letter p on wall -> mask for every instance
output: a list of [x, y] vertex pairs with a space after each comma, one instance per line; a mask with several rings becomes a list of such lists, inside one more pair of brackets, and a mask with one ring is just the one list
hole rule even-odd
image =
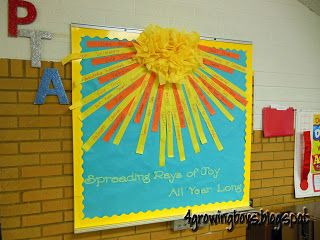
[[[12, 37], [17, 37], [18, 30], [17, 27], [19, 25], [32, 23], [36, 19], [37, 13], [36, 7], [31, 3], [27, 1], [21, 0], [8, 0], [8, 35]], [[25, 8], [28, 14], [24, 17], [18, 17], [18, 8], [20, 7]]]

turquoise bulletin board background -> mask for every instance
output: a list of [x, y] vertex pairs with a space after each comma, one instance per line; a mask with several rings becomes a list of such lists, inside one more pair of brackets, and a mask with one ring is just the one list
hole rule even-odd
[[[186, 159], [180, 162], [176, 141], [174, 144], [174, 157], [166, 158], [165, 166], [160, 166], [158, 161], [160, 136], [159, 132], [149, 132], [146, 141], [143, 154], [137, 154], [136, 149], [142, 125], [130, 122], [119, 145], [112, 144], [114, 134], [108, 143], [101, 136], [88, 151], [83, 151], [82, 146], [111, 113], [104, 105], [82, 121], [77, 117], [101, 99], [104, 95], [85, 105], [73, 110], [74, 132], [74, 144], [75, 180], [75, 229], [81, 230], [95, 227], [108, 228], [178, 218], [185, 215], [188, 209], [192, 209], [193, 213], [249, 206], [249, 167], [251, 132], [252, 92], [251, 45], [240, 44], [201, 40], [201, 44], [225, 50], [239, 55], [239, 59], [231, 59], [222, 55], [223, 59], [239, 64], [247, 69], [246, 73], [235, 71], [231, 74], [218, 69], [214, 69], [217, 73], [245, 92], [247, 102], [244, 112], [236, 107], [230, 111], [235, 121], [230, 121], [213, 105], [216, 114], [209, 117], [223, 146], [223, 151], [218, 151], [213, 140], [207, 137], [208, 141], [205, 145], [200, 143], [201, 151], [195, 155], [187, 128], [181, 128]], [[73, 27], [72, 32], [73, 53], [84, 53], [102, 50], [98, 48], [87, 48], [87, 42], [92, 40], [117, 41], [130, 41], [136, 38], [138, 34], [132, 34], [117, 30], [102, 30]], [[77, 81], [80, 77], [108, 67], [118, 62], [97, 65], [93, 65], [91, 59], [73, 60], [73, 82]], [[73, 89], [73, 103], [77, 102], [110, 82], [102, 84], [96, 79], [84, 83]], [[203, 119], [201, 119], [205, 135], [211, 136]]]

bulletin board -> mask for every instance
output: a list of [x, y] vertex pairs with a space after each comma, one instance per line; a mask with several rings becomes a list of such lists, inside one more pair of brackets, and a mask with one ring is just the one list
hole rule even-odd
[[[298, 198], [320, 196], [320, 111], [306, 110], [296, 110], [295, 133], [295, 146], [294, 169], [295, 198]], [[304, 133], [306, 134], [304, 137]]]
[[252, 45], [201, 39], [198, 46], [203, 58], [203, 64], [186, 78], [183, 84], [168, 83], [160, 85], [161, 78], [135, 60], [136, 50], [133, 43], [140, 33], [117, 29], [72, 26], [72, 53], [67, 61], [72, 60], [72, 74], [73, 88], [72, 93], [74, 164], [74, 190], [75, 232], [80, 232], [165, 221], [183, 218], [190, 208], [194, 214], [249, 206], [251, 136], [252, 118]]

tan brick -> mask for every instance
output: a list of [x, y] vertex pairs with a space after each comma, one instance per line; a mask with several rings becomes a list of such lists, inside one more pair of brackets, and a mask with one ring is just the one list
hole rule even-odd
[[21, 60], [10, 60], [11, 76], [14, 77], [23, 77], [24, 75], [24, 62]]
[[0, 179], [11, 179], [18, 178], [18, 168], [0, 168]]
[[237, 227], [232, 231], [231, 232], [229, 231], [225, 231], [223, 232], [223, 236], [225, 239], [230, 238], [245, 236], [246, 234], [246, 227], [235, 226]]
[[43, 178], [42, 181], [42, 188], [55, 187], [72, 186], [73, 184], [73, 177], [71, 176], [59, 176], [57, 177], [51, 177]]
[[209, 226], [210, 225], [208, 225], [204, 226], [198, 227], [200, 228], [196, 231], [192, 231], [192, 229], [188, 229], [180, 231], [182, 237], [183, 236], [187, 236], [199, 234], [206, 233], [209, 231], [210, 231]]
[[16, 193], [3, 193], [3, 191], [0, 195], [0, 205], [3, 204], [12, 204], [17, 203], [21, 200], [20, 199], [19, 193], [15, 192]]
[[260, 152], [258, 153], [252, 153], [251, 156], [252, 161], [258, 161], [273, 160], [273, 154], [275, 153], [271, 152]]
[[252, 189], [261, 188], [261, 180], [251, 180], [250, 184], [250, 188]]
[[21, 224], [20, 216], [16, 217], [9, 217], [3, 218], [2, 216], [1, 221], [1, 225], [2, 229], [18, 228], [22, 225]]
[[1, 211], [2, 216], [6, 217], [7, 216], [18, 216], [25, 215], [29, 214], [40, 213], [40, 203], [27, 203], [25, 204], [19, 204], [4, 206], [2, 206]]
[[7, 59], [0, 59], [0, 76], [3, 77], [8, 77], [9, 75], [9, 63]]
[[140, 234], [128, 236], [119, 237], [118, 239], [121, 240], [150, 240], [150, 233], [142, 233], [144, 234]]
[[72, 163], [73, 158], [72, 157], [72, 153], [44, 153], [40, 155], [41, 163], [42, 164], [53, 164], [68, 163]]
[[284, 138], [284, 142], [290, 142], [291, 141], [290, 136], [285, 136]]
[[64, 87], [67, 92], [72, 90], [72, 81], [68, 80], [62, 80], [62, 82], [64, 86]]
[[65, 210], [69, 210], [73, 209], [73, 199], [63, 199], [61, 200], [57, 200], [43, 201], [42, 204], [42, 210], [45, 212], [58, 211]]
[[274, 151], [272, 152], [279, 151], [283, 151], [284, 149], [284, 143], [264, 143], [263, 146], [263, 151], [265, 152]]
[[168, 239], [172, 238], [179, 237], [180, 233], [178, 232], [174, 232], [173, 230], [169, 229], [168, 230], [153, 232], [151, 232], [151, 239], [153, 240], [153, 239], [157, 240]]
[[72, 129], [70, 128], [51, 128], [49, 129], [41, 129], [40, 132], [41, 139], [72, 139]]
[[295, 147], [295, 143], [293, 142], [286, 142], [285, 145], [285, 150], [288, 151], [293, 151]]
[[34, 78], [34, 79], [39, 77], [39, 69], [34, 67], [32, 67], [31, 62], [30, 60], [29, 60], [25, 62], [25, 71], [26, 77], [30, 78]]
[[294, 160], [292, 159], [290, 160], [285, 160], [284, 163], [284, 167], [287, 168], [293, 168], [294, 166]]
[[268, 196], [273, 195], [273, 188], [262, 188], [258, 189], [252, 189], [250, 192], [250, 197], [255, 198], [261, 197], [265, 197]]
[[54, 223], [58, 223], [63, 221], [63, 216], [62, 212], [56, 212], [54, 213], [43, 213], [35, 215], [23, 216], [22, 217], [22, 225], [23, 227], [30, 226], [35, 226], [49, 224]]
[[269, 139], [269, 143], [273, 143], [277, 142], [277, 141], [276, 137], [270, 137]]
[[284, 185], [293, 185], [294, 184], [294, 180], [293, 177], [285, 177], [284, 180]]
[[253, 133], [254, 144], [255, 143], [261, 143], [262, 135], [262, 131], [260, 130], [255, 130]]
[[161, 223], [157, 223], [144, 225], [140, 225], [136, 226], [136, 233], [143, 233], [148, 232], [159, 231], [167, 229], [167, 222], [163, 222]]
[[0, 121], [0, 129], [15, 128], [18, 126], [18, 121], [17, 117], [5, 117], [1, 116]]
[[31, 142], [21, 143], [20, 146], [20, 151], [23, 153], [28, 153], [47, 152], [55, 152], [60, 151], [60, 142], [52, 141], [48, 142]]
[[283, 168], [284, 166], [284, 162], [282, 161], [265, 161], [267, 162], [262, 162], [262, 169], [272, 169]]
[[20, 115], [34, 115], [38, 114], [38, 106], [31, 104], [0, 104], [0, 115], [11, 116], [11, 115], [15, 116]]
[[64, 164], [63, 169], [63, 174], [68, 175], [72, 175], [73, 173], [73, 165], [71, 164]]
[[284, 180], [283, 178], [279, 178], [275, 177], [276, 178], [264, 179], [262, 181], [262, 187], [266, 187], [279, 186], [284, 184]]
[[71, 79], [72, 77], [72, 70], [71, 63], [66, 64], [64, 67], [66, 68], [64, 70], [65, 74], [64, 78], [67, 79]]
[[269, 143], [269, 138], [267, 138], [263, 137], [261, 140], [262, 143]]
[[[100, 240], [100, 232], [87, 232], [89, 233], [73, 234], [64, 234], [64, 240]], [[108, 240], [119, 240], [115, 238], [110, 239], [109, 237]]]
[[180, 240], [196, 240], [197, 238], [197, 236], [196, 235], [193, 235], [189, 236], [183, 236], [176, 239]]
[[62, 150], [65, 151], [72, 151], [73, 147], [73, 142], [71, 141], [63, 141], [62, 144]]
[[24, 192], [22, 196], [23, 196], [23, 201], [26, 202], [36, 201], [43, 200], [48, 200], [62, 198], [63, 196], [63, 190], [62, 188], [59, 188], [55, 189], [44, 189], [40, 190], [28, 191]]
[[74, 190], [73, 187], [65, 187], [64, 190], [64, 198], [73, 198], [74, 194]]
[[[35, 154], [21, 154], [19, 155], [15, 155], [1, 156], [0, 159], [0, 166], [5, 167], [20, 166], [35, 165], [39, 164], [39, 155]], [[1, 143], [0, 145], [1, 147]]]
[[39, 131], [37, 130], [22, 130], [18, 129], [20, 130], [0, 130], [0, 141], [6, 142], [9, 141], [20, 141], [31, 140], [35, 140], [39, 139]]
[[0, 143], [0, 154], [14, 154], [18, 153], [18, 144], [16, 143]]
[[5, 230], [3, 231], [3, 235], [4, 239], [30, 239], [38, 237], [42, 236], [41, 235], [41, 228], [39, 227], [33, 227], [31, 228], [23, 228], [11, 230]]
[[35, 100], [36, 94], [36, 92], [34, 91], [32, 92], [20, 92], [18, 93], [18, 97], [19, 103], [31, 103], [33, 104]]
[[251, 165], [251, 171], [261, 170], [261, 162], [252, 162]]
[[3, 103], [16, 103], [17, 101], [17, 93], [12, 91], [8, 92], [10, 91], [0, 91], [0, 102]]
[[276, 141], [279, 142], [284, 142], [284, 138], [282, 137], [276, 137]]
[[293, 186], [281, 186], [277, 187], [274, 187], [274, 194], [279, 195], [293, 193], [294, 191], [294, 190]]
[[273, 175], [273, 170], [264, 170], [260, 171], [252, 171], [251, 174], [251, 178], [253, 179], [257, 179], [272, 178], [274, 174]]
[[30, 79], [20, 78], [14, 79], [8, 78], [4, 78], [2, 79], [1, 80], [1, 89], [4, 90], [14, 90], [16, 91], [18, 89], [28, 90], [32, 90], [36, 91], [38, 88], [38, 81], [35, 79]]
[[19, 126], [22, 127], [29, 128], [48, 127], [57, 127], [60, 125], [59, 118], [60, 117], [52, 116], [48, 117], [44, 116], [33, 116], [31, 117], [19, 117]]
[[286, 168], [284, 169], [275, 169], [274, 172], [274, 176], [281, 177], [293, 176], [293, 168]]
[[62, 128], [63, 127], [71, 127], [72, 125], [72, 117], [70, 116], [61, 116], [60, 119]]
[[217, 231], [219, 232], [209, 232], [205, 234], [199, 235], [197, 236], [197, 240], [218, 240], [223, 239], [223, 232], [221, 231]]
[[282, 152], [274, 152], [274, 160], [278, 160], [293, 159], [294, 157], [294, 152], [292, 151], [286, 151]]
[[73, 210], [69, 210], [71, 211], [65, 211], [63, 214], [64, 218], [63, 218], [65, 222], [72, 221], [74, 220], [74, 214]]
[[295, 139], [295, 135], [291, 135], [293, 136], [290, 136], [290, 141], [293, 141], [294, 143]]
[[53, 66], [52, 62], [45, 61], [41, 61], [40, 76], [44, 76], [43, 75], [45, 68], [52, 68], [52, 64]]
[[73, 223], [71, 222], [64, 222], [66, 223], [53, 224], [45, 226], [44, 225], [42, 229], [43, 235], [43, 236], [58, 235], [58, 234], [71, 233], [73, 232]]
[[252, 144], [251, 147], [251, 152], [261, 152], [262, 150], [262, 144]]
[[45, 237], [37, 238], [34, 240], [66, 240], [63, 235], [59, 235], [61, 236], [55, 236], [47, 237], [49, 236]]
[[71, 112], [68, 107], [70, 106], [68, 105], [50, 104], [40, 105], [40, 115], [59, 115], [70, 114], [71, 116]]
[[4, 182], [1, 182], [0, 184], [2, 191], [17, 191], [24, 190], [35, 189], [40, 188], [40, 179], [19, 179], [17, 180], [8, 180]]
[[33, 177], [46, 176], [50, 176], [61, 175], [62, 173], [62, 166], [60, 165], [50, 165], [48, 166], [33, 166], [23, 167], [21, 173], [22, 173], [22, 177]]
[[107, 238], [108, 239], [114, 237], [118, 237], [122, 236], [131, 235], [135, 233], [135, 227], [124, 227], [126, 228], [122, 228], [107, 230], [105, 230], [101, 232], [101, 238], [103, 239]]
[[61, 62], [53, 62], [53, 67], [57, 69], [61, 78], [65, 78], [64, 75], [65, 77], [64, 68], [64, 67]]

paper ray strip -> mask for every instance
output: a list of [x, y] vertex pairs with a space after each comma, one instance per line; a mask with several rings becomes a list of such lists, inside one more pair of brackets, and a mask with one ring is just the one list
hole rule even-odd
[[[151, 119], [152, 115], [153, 108], [156, 97], [158, 86], [158, 81], [149, 81], [152, 83], [152, 87], [149, 100], [147, 104], [146, 114], [145, 115], [142, 126], [138, 142], [137, 146], [136, 153], [141, 154], [143, 154], [144, 150], [144, 148], [148, 132]], [[155, 76], [153, 73], [152, 75]], [[150, 77], [153, 78], [152, 76]]]
[[137, 63], [135, 63], [123, 68], [117, 70], [107, 74], [103, 76], [98, 78], [99, 83], [102, 84], [118, 77], [120, 77], [125, 74], [139, 67], [142, 68], [142, 66]]
[[204, 64], [208, 66], [210, 66], [223, 71], [228, 73], [232, 74], [234, 73], [234, 69], [231, 68], [227, 66], [214, 62], [208, 59], [204, 58], [203, 61]]
[[158, 90], [158, 92], [156, 102], [155, 110], [153, 120], [152, 126], [152, 130], [153, 132], [157, 132], [158, 130], [159, 121], [160, 117], [161, 108], [163, 96], [164, 85], [159, 85]]
[[227, 57], [235, 59], [240, 59], [240, 55], [236, 53], [230, 52], [226, 50], [220, 49], [218, 49], [214, 47], [210, 47], [202, 45], [199, 45], [199, 49], [201, 49], [203, 51], [214, 54]]
[[73, 60], [84, 59], [96, 58], [100, 57], [104, 57], [110, 55], [115, 55], [132, 52], [136, 52], [135, 48], [119, 48], [115, 49], [109, 49], [97, 51], [81, 53], [73, 53], [69, 55], [62, 60], [62, 64], [64, 65], [69, 62]]
[[[135, 112], [139, 102], [140, 102], [143, 92], [144, 92], [148, 82], [147, 81], [143, 81], [142, 84], [138, 90], [138, 94], [134, 100], [134, 101], [129, 110], [113, 142], [116, 145], [120, 144], [120, 143], [125, 132], [131, 120], [134, 113]], [[149, 79], [150, 77], [150, 73], [147, 73], [146, 77], [145, 75], [145, 79]]]
[[195, 152], [196, 153], [200, 152], [200, 149], [196, 135], [196, 134], [192, 120], [191, 115], [188, 108], [186, 100], [184, 96], [183, 90], [181, 85], [176, 85], [177, 87], [177, 89], [184, 113], [184, 114], [186, 121], [192, 144]]
[[164, 87], [162, 100], [160, 114], [160, 137], [159, 156], [159, 166], [163, 167], [164, 165], [165, 167], [165, 162], [166, 144], [166, 122], [166, 105], [165, 98], [166, 92], [165, 94], [166, 88]]
[[172, 84], [173, 92], [175, 100], [177, 110], [179, 119], [180, 125], [181, 128], [185, 128], [186, 127], [185, 123], [183, 110], [180, 98], [179, 99], [179, 95], [177, 89], [176, 84]]
[[129, 53], [120, 54], [118, 55], [114, 55], [98, 58], [96, 58], [92, 59], [92, 65], [106, 64], [107, 63], [119, 61], [129, 59], [133, 57], [137, 53], [133, 52], [129, 52]]
[[172, 106], [171, 106], [173, 98], [172, 100], [170, 93], [170, 88], [172, 88], [172, 84], [170, 83], [165, 85], [165, 94], [166, 110], [166, 114], [167, 132], [167, 139], [168, 157], [170, 158], [174, 157], [173, 137], [173, 128], [172, 123], [173, 125], [171, 113], [172, 111]]
[[91, 48], [102, 47], [133, 47], [133, 42], [131, 41], [125, 41], [103, 40], [90, 40], [92, 41], [87, 41], [87, 47]]

